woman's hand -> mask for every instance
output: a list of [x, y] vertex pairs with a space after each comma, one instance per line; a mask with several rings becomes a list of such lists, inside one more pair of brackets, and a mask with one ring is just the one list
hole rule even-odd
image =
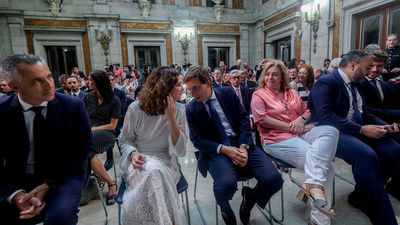
[[290, 127], [290, 132], [295, 133], [302, 133], [304, 129], [305, 124], [303, 120], [300, 117], [296, 119], [297, 120], [292, 121], [289, 123]]
[[146, 158], [145, 155], [142, 154], [138, 152], [132, 152], [131, 154], [131, 158], [132, 164], [134, 169], [140, 169], [142, 168], [144, 163], [146, 162]]
[[168, 95], [167, 98], [167, 107], [165, 111], [166, 117], [167, 115], [168, 120], [170, 120], [174, 118], [175, 118], [176, 107], [176, 103], [174, 98], [170, 95]]
[[304, 126], [303, 133], [305, 133], [309, 131], [313, 128], [316, 127], [312, 124], [308, 124]]

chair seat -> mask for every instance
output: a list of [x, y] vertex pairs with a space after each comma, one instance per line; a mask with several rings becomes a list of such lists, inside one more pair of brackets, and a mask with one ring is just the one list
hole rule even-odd
[[275, 162], [278, 166], [288, 168], [295, 168], [295, 167], [283, 161], [268, 154], [267, 154], [270, 158], [271, 160]]

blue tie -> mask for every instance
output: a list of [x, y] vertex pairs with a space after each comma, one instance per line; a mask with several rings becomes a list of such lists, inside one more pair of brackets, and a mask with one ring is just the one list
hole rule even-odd
[[209, 108], [209, 112], [212, 120], [214, 124], [215, 128], [217, 128], [217, 132], [219, 133], [221, 144], [228, 146], [230, 146], [230, 142], [228, 137], [225, 131], [225, 129], [214, 106], [211, 103], [211, 101], [215, 99], [210, 99], [207, 102], [207, 104]]
[[354, 118], [355, 122], [361, 125], [362, 125], [362, 117], [361, 113], [358, 108], [357, 106], [356, 93], [356, 88], [354, 83], [352, 82], [350, 82], [351, 89], [352, 95], [352, 99], [353, 99], [352, 103], [354, 111]]

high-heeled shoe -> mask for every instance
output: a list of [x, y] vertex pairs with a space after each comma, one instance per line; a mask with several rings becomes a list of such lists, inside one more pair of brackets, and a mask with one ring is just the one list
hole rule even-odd
[[[298, 194], [297, 193], [297, 198], [306, 203], [307, 203], [308, 199], [310, 199], [311, 200], [313, 205], [322, 213], [327, 216], [331, 218], [336, 219], [336, 213], [333, 208], [329, 207], [325, 195], [323, 187], [319, 185], [311, 184], [305, 184], [300, 190]], [[322, 192], [318, 197], [318, 191]]]

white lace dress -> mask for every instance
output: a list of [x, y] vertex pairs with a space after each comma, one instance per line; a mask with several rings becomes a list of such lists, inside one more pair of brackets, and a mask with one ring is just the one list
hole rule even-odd
[[[169, 129], [168, 120], [165, 115], [155, 116], [150, 116], [140, 109], [138, 102], [134, 102], [129, 107], [125, 117], [123, 129], [120, 136], [120, 142], [122, 155], [120, 161], [121, 171], [122, 175], [126, 182], [126, 190], [123, 197], [122, 212], [122, 224], [143, 225], [181, 225], [181, 219], [179, 211], [180, 204], [176, 188], [176, 185], [180, 178], [179, 165], [177, 161], [177, 156], [184, 156], [186, 151], [187, 134], [186, 132], [185, 107], [181, 103], [176, 103], [176, 119], [180, 131], [180, 135], [176, 144], [172, 145]], [[128, 157], [132, 151], [138, 151], [146, 156], [146, 162], [141, 170], [134, 169]]]

